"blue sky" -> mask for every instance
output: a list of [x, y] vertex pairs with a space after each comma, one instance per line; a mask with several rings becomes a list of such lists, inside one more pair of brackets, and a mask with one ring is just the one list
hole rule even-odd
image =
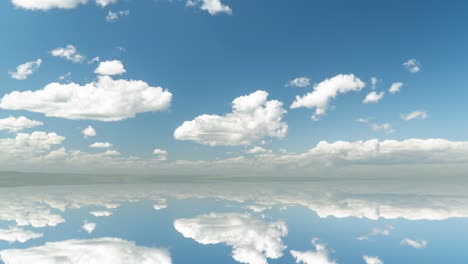
[[[83, 85], [97, 81], [95, 70], [101, 62], [117, 60], [123, 64], [126, 73], [111, 76], [115, 80], [142, 80], [151, 87], [162, 87], [173, 95], [168, 107], [134, 112], [135, 116], [107, 123], [93, 118], [72, 119], [65, 117], [46, 117], [44, 112], [26, 109], [24, 96], [9, 102], [10, 107], [0, 107], [0, 118], [24, 116], [31, 120], [41, 121], [44, 125], [16, 131], [0, 128], [0, 135], [4, 142], [16, 137], [15, 133], [53, 132], [65, 139], [44, 149], [25, 149], [17, 139], [8, 153], [20, 153], [25, 157], [47, 156], [50, 151], [63, 149], [61, 158], [73, 163], [70, 152], [75, 151], [92, 155], [108, 150], [89, 148], [90, 143], [109, 142], [122, 160], [132, 156], [146, 161], [156, 159], [169, 163], [181, 160], [220, 160], [242, 157], [256, 159], [246, 151], [260, 146], [264, 154], [280, 156], [287, 152], [304, 153], [314, 148], [320, 141], [347, 142], [394, 139], [401, 143], [396, 155], [418, 152], [417, 160], [427, 160], [427, 150], [440, 149], [424, 139], [443, 138], [447, 156], [468, 152], [466, 137], [468, 126], [463, 112], [466, 108], [467, 37], [465, 31], [467, 19], [464, 13], [468, 4], [458, 0], [442, 3], [422, 1], [261, 1], [215, 1], [215, 8], [204, 11], [205, 1], [116, 1], [101, 7], [93, 1], [66, 9], [50, 6], [45, 10], [32, 10], [40, 1], [14, 0], [0, 3], [0, 28], [4, 35], [0, 44], [0, 86], [2, 97], [16, 91], [36, 91], [53, 82], [58, 82], [65, 87], [69, 82]], [[232, 111], [231, 103], [235, 98], [251, 94], [258, 90], [268, 92], [268, 100], [279, 100], [286, 113], [275, 116], [282, 119], [259, 125], [254, 129], [242, 129], [241, 136], [249, 140], [229, 142], [224, 138], [211, 145], [193, 139], [196, 128], [204, 134], [212, 123], [189, 129], [178, 141], [173, 132], [184, 123], [205, 114], [223, 116]], [[352, 74], [365, 84], [364, 88], [340, 94], [328, 101], [326, 113], [315, 122], [311, 119], [316, 107], [290, 109], [296, 97], [312, 92], [314, 85], [340, 74]], [[51, 55], [51, 50], [73, 45], [84, 58], [78, 63]], [[41, 59], [40, 66], [22, 80], [11, 78], [18, 65]], [[361, 103], [372, 90], [371, 77], [377, 77], [376, 93], [386, 92], [378, 102], [366, 104]], [[299, 77], [311, 78], [308, 87], [286, 86], [288, 82]], [[409, 139], [422, 139], [418, 144], [428, 144], [428, 148], [414, 150], [402, 143]], [[401, 115], [423, 110], [425, 118], [405, 121]], [[413, 74], [402, 65], [412, 58], [421, 69]], [[80, 131], [91, 125], [98, 135], [86, 139]], [[396, 94], [389, 93], [390, 85], [398, 82], [405, 83]], [[122, 12], [115, 22], [105, 21], [109, 12]], [[9, 169], [21, 169], [21, 165], [4, 159]], [[232, 130], [216, 125], [218, 132], [226, 136]], [[287, 125], [287, 131], [279, 132], [276, 126]], [[152, 154], [155, 149], [165, 150], [167, 154]], [[131, 91], [121, 94], [122, 98], [132, 97]], [[356, 122], [357, 118], [368, 119], [367, 123]], [[99, 62], [88, 62], [98, 56]], [[52, 162], [50, 168], [61, 167]], [[249, 121], [260, 119], [261, 114]]]

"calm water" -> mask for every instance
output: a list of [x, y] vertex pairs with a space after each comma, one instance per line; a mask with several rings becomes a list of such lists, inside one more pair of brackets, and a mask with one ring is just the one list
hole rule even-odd
[[229, 182], [184, 184], [170, 183], [135, 185], [102, 185], [54, 186], [2, 188], [0, 192], [0, 258], [7, 263], [284, 263], [468, 263], [466, 247], [468, 243], [468, 194], [462, 180], [442, 181], [434, 179], [409, 181], [369, 180], [348, 180], [272, 182]]

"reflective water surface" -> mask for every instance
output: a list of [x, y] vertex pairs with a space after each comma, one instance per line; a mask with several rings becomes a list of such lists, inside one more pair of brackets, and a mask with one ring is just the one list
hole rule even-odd
[[93, 185], [8, 187], [0, 189], [0, 258], [5, 263], [248, 263], [252, 264], [277, 263], [468, 263], [466, 248], [468, 241], [468, 195], [465, 182], [462, 178], [420, 178], [409, 180], [324, 179], [318, 180], [266, 181], [260, 180], [202, 181], [189, 184], [171, 183]]

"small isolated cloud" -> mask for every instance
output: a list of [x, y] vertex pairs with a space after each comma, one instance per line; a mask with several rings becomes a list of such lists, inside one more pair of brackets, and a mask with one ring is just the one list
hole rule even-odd
[[72, 83], [63, 84], [57, 83], [50, 83], [40, 90], [32, 91], [15, 91], [5, 95], [0, 101], [0, 108], [10, 110], [24, 110], [35, 112], [42, 113], [50, 117], [58, 117], [75, 120], [82, 119], [103, 121], [107, 122], [118, 121], [129, 118], [133, 118], [137, 113], [159, 111], [163, 111], [169, 108], [172, 98], [172, 94], [168, 91], [160, 87], [151, 87], [146, 82], [137, 80], [114, 80], [108, 76], [99, 76], [96, 81], [83, 85]]
[[92, 215], [96, 217], [108, 217], [112, 215], [112, 212], [110, 211], [90, 211], [92, 212], [88, 212]]
[[26, 230], [16, 227], [11, 227], [8, 229], [0, 229], [0, 240], [6, 241], [10, 243], [18, 242], [23, 243], [24, 243], [32, 239], [42, 238], [43, 234], [30, 231]]
[[37, 61], [30, 61], [25, 63], [18, 66], [17, 65], [16, 71], [9, 71], [9, 75], [14, 79], [19, 80], [23, 80], [27, 79], [27, 77], [35, 72], [40, 66], [42, 62], [41, 58], [36, 60]]
[[374, 131], [378, 132], [382, 131], [388, 133], [392, 133], [395, 131], [389, 123], [384, 123], [382, 124], [372, 124], [371, 127]]
[[423, 240], [415, 240], [408, 238], [406, 238], [401, 241], [401, 245], [404, 245], [409, 246], [416, 249], [422, 249], [426, 247], [428, 243], [427, 241]]
[[115, 75], [119, 75], [125, 73], [126, 71], [121, 61], [117, 60], [113, 60], [111, 61], [106, 61], [100, 62], [99, 66], [96, 68], [95, 73], [101, 75], [109, 75], [107, 76]]
[[375, 90], [378, 83], [382, 81], [381, 80], [374, 76], [375, 77], [371, 77], [371, 87], [374, 91]]
[[318, 120], [321, 116], [325, 114], [329, 107], [330, 101], [335, 98], [339, 94], [343, 94], [352, 91], [360, 91], [365, 87], [365, 83], [363, 82], [352, 74], [342, 75], [344, 74], [340, 74], [330, 79], [327, 79], [319, 83], [314, 85], [313, 91], [305, 95], [301, 96], [296, 96], [295, 101], [291, 104], [291, 109], [294, 109], [302, 107], [309, 108], [315, 108], [315, 113], [312, 117], [313, 120]]
[[38, 126], [42, 126], [43, 122], [38, 121], [34, 120], [31, 120], [23, 116], [18, 117], [18, 118], [11, 116], [7, 118], [0, 119], [0, 131], [3, 130], [7, 130], [10, 132], [17, 132], [25, 129], [32, 128]]
[[82, 227], [82, 229], [89, 233], [89, 234], [93, 232], [94, 231], [96, 227], [96, 223], [85, 222]]
[[23, 249], [9, 249], [0, 251], [0, 258], [5, 264], [28, 263], [61, 263], [84, 264], [89, 264], [92, 258], [92, 263], [107, 264], [125, 264], [129, 263], [154, 264], [171, 264], [172, 262], [169, 252], [162, 249], [138, 246], [133, 242], [128, 241], [117, 238], [100, 238], [88, 240], [70, 240], [55, 242], [48, 242], [42, 246]]
[[375, 256], [370, 256], [364, 255], [363, 258], [366, 264], [383, 264], [384, 262], [379, 258]]
[[310, 79], [306, 77], [298, 77], [300, 78], [296, 78], [290, 81], [286, 84], [286, 87], [298, 87], [302, 88], [306, 87], [310, 85]]
[[89, 147], [94, 148], [111, 148], [113, 145], [111, 143], [107, 142], [96, 142], [90, 145], [89, 146]]
[[367, 240], [370, 238], [367, 236], [359, 236], [355, 238], [357, 239], [356, 240], [362, 241]]
[[294, 258], [296, 263], [311, 264], [336, 264], [336, 262], [330, 258], [329, 253], [325, 245], [320, 243], [317, 238], [311, 241], [315, 248], [315, 250], [313, 250], [302, 252], [294, 250], [289, 251]]
[[223, 116], [206, 114], [198, 116], [194, 120], [185, 122], [174, 131], [174, 139], [191, 141], [212, 146], [226, 146], [249, 145], [268, 137], [284, 138], [287, 132], [288, 127], [286, 123], [282, 122], [282, 118], [286, 111], [282, 108], [283, 103], [276, 100], [267, 101], [268, 93], [260, 90], [251, 94], [235, 98], [232, 103], [232, 112]]
[[409, 59], [403, 63], [403, 65], [409, 72], [414, 74], [420, 71], [421, 70], [420, 65], [420, 63], [415, 59]]
[[367, 118], [358, 118], [357, 117], [356, 122], [361, 123], [369, 123], [369, 119]]
[[122, 16], [126, 16], [130, 15], [130, 10], [123, 10], [121, 11], [117, 11], [115, 12], [109, 11], [105, 18], [107, 22], [112, 23], [113, 23], [119, 20]]
[[283, 256], [283, 250], [287, 248], [282, 241], [282, 237], [287, 236], [287, 228], [284, 222], [280, 221], [276, 222], [265, 222], [254, 217], [248, 214], [241, 214], [231, 213], [219, 214], [214, 213], [187, 219], [179, 219], [175, 220], [174, 225], [175, 229], [185, 237], [193, 239], [203, 245], [223, 243], [232, 247], [232, 257], [238, 262], [252, 264], [263, 264], [267, 263], [267, 259], [277, 259]]
[[91, 126], [90, 126], [86, 127], [86, 128], [82, 130], [82, 133], [85, 138], [92, 137], [96, 136], [96, 130]]
[[55, 49], [50, 52], [52, 56], [63, 58], [70, 61], [74, 63], [78, 63], [83, 61], [85, 57], [78, 52], [75, 46], [71, 45], [66, 45], [68, 46], [57, 48]]
[[96, 57], [95, 57], [87, 62], [89, 63], [87, 64], [92, 64], [98, 62], [100, 62], [100, 57], [98, 56]]
[[59, 77], [58, 79], [62, 81], [68, 81], [66, 82], [70, 81], [71, 76], [71, 72], [69, 72], [65, 74], [60, 76]]
[[232, 14], [232, 11], [230, 7], [222, 3], [221, 0], [187, 0], [187, 1], [186, 5], [190, 7], [199, 7], [201, 10], [206, 11], [211, 15], [215, 15], [224, 13], [227, 14]]
[[428, 114], [423, 110], [417, 110], [407, 114], [401, 114], [401, 118], [406, 121], [415, 120], [422, 120], [427, 118], [428, 116]]
[[382, 229], [378, 228], [374, 228], [371, 233], [371, 235], [375, 236], [377, 235], [388, 236], [394, 228], [394, 227], [389, 225]]
[[390, 93], [393, 94], [398, 93], [404, 85], [404, 83], [400, 82], [396, 82], [392, 84], [389, 90]]
[[161, 149], [155, 149], [153, 152], [154, 155], [156, 155], [158, 160], [166, 160], [167, 158], [167, 154], [169, 153], [165, 150]]
[[375, 103], [379, 102], [384, 96], [386, 94], [383, 91], [378, 93], [374, 91], [373, 91], [368, 94], [367, 95], [363, 101], [364, 104]]
[[96, 0], [96, 2], [99, 6], [104, 7], [108, 6], [109, 5], [117, 2], [117, 0]]

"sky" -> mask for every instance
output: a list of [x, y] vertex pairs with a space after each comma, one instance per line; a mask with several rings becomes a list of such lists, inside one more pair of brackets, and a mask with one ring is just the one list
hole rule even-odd
[[0, 161], [2, 170], [34, 171], [118, 172], [125, 171], [155, 174], [199, 174], [220, 173], [242, 175], [246, 172], [269, 175], [294, 171], [297, 175], [312, 175], [333, 170], [342, 173], [366, 173], [399, 168], [403, 171], [431, 171], [429, 164], [447, 172], [463, 172], [468, 156], [466, 101], [468, 97], [466, 74], [467, 68], [466, 2], [460, 1], [374, 1], [366, 0], [294, 1], [190, 0], [186, 1], [116, 0], [10, 0], [0, 3], [0, 29], [4, 36], [0, 44]]

